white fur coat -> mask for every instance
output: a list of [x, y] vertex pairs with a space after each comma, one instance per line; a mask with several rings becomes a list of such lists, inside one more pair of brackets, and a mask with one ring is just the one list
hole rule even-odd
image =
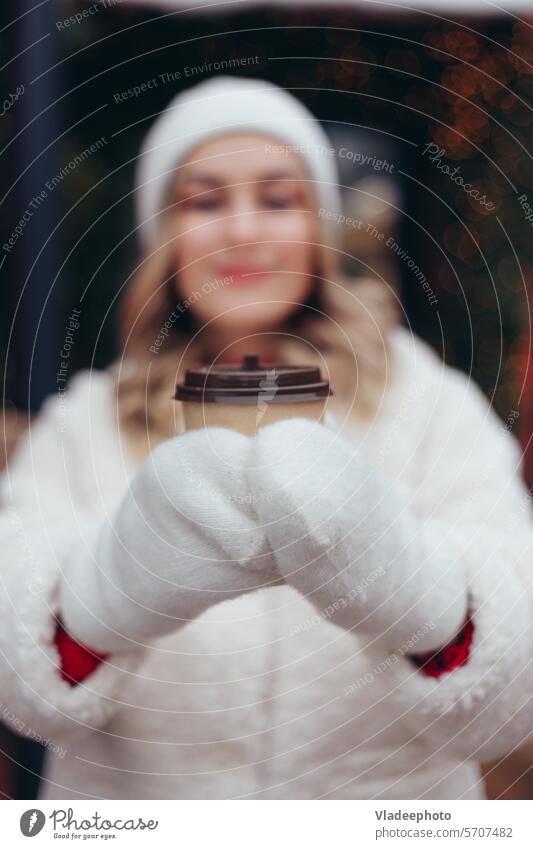
[[102, 519], [110, 516], [125, 492], [136, 468], [118, 434], [112, 371], [76, 374], [64, 398], [50, 396], [1, 480], [0, 718], [20, 733], [44, 740], [48, 750], [42, 798], [234, 798], [447, 799], [484, 797], [477, 762], [503, 755], [529, 738], [533, 730], [532, 612], [533, 534], [528, 495], [520, 479], [520, 452], [507, 426], [494, 416], [479, 389], [459, 373], [443, 366], [427, 346], [400, 328], [394, 333], [393, 377], [378, 415], [369, 427], [339, 427], [394, 484], [421, 521], [431, 518], [444, 534], [462, 527], [475, 631], [469, 662], [439, 679], [427, 678], [410, 663], [406, 650], [385, 657], [380, 648], [334, 625], [289, 586], [275, 586], [214, 606], [180, 631], [157, 641], [147, 650], [118, 651], [76, 688], [61, 680], [53, 638], [61, 570], [85, 548]]

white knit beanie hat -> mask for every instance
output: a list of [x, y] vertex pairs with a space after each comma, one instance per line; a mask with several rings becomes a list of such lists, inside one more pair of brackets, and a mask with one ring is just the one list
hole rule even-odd
[[163, 207], [168, 186], [175, 178], [175, 168], [193, 148], [211, 136], [246, 129], [265, 133], [289, 145], [291, 150], [300, 155], [307, 168], [321, 212], [318, 221], [325, 245], [336, 245], [339, 227], [335, 223], [335, 218], [341, 210], [341, 204], [335, 153], [319, 122], [303, 104], [283, 89], [265, 80], [226, 76], [219, 76], [202, 82], [174, 97], [153, 124], [145, 137], [138, 158], [135, 177], [135, 207], [139, 236], [142, 246], [146, 249], [153, 245], [158, 229], [157, 217]]

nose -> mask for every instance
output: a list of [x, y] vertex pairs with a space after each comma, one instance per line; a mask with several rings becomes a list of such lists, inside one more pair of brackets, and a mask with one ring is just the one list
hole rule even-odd
[[241, 245], [257, 242], [260, 238], [262, 228], [261, 215], [261, 210], [255, 201], [251, 191], [247, 190], [236, 191], [228, 208], [225, 223], [225, 234], [227, 243], [232, 246]]

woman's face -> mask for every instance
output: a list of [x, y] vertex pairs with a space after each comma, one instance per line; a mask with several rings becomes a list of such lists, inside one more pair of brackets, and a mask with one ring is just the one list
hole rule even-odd
[[278, 141], [266, 135], [250, 132], [240, 132], [216, 137], [196, 147], [182, 165], [175, 185], [176, 259], [177, 296], [203, 325], [216, 318], [216, 328], [243, 334], [277, 328], [308, 297], [311, 288], [314, 257], [315, 220], [310, 203], [310, 191], [304, 168], [298, 156]]

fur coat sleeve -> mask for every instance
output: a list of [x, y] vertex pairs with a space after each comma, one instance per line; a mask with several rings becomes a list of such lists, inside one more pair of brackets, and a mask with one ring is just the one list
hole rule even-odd
[[452, 540], [463, 561], [473, 627], [473, 638], [467, 663], [437, 678], [423, 676], [406, 655], [387, 669], [388, 685], [402, 708], [413, 735], [430, 736], [437, 754], [440, 749], [455, 750], [461, 757], [487, 761], [501, 756], [530, 740], [533, 734], [533, 526], [530, 495], [522, 479], [522, 455], [512, 431], [520, 413], [511, 410], [506, 421], [499, 420], [479, 388], [460, 371], [443, 367], [436, 356], [418, 342], [419, 377], [425, 390], [423, 400], [423, 430], [417, 436], [416, 484], [411, 501], [419, 516], [435, 533]]
[[74, 378], [67, 394], [50, 396], [36, 419], [17, 447], [0, 482], [0, 546], [2, 553], [0, 608], [0, 686], [3, 720], [17, 733], [65, 744], [106, 723], [127, 699], [128, 686], [143, 658], [141, 649], [113, 654], [82, 683], [74, 687], [62, 678], [54, 639], [57, 625], [59, 583], [65, 562], [91, 543], [104, 512], [111, 508], [120, 491], [108, 486], [90, 496], [87, 488], [80, 485], [80, 467], [91, 462], [91, 450], [105, 450], [97, 436], [91, 445], [86, 442], [84, 456], [79, 455], [80, 436], [88, 427], [90, 409], [100, 409], [104, 416], [114, 409], [109, 394], [112, 382], [108, 373], [93, 372], [89, 379], [86, 372]]

